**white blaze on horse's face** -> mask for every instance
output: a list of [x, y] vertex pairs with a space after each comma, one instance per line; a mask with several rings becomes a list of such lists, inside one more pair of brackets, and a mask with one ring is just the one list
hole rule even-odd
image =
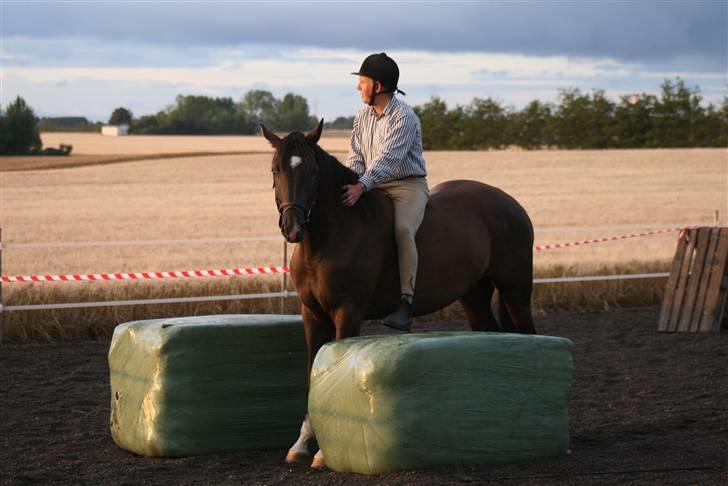
[[294, 169], [298, 167], [303, 161], [301, 157], [294, 155], [292, 155], [290, 161], [290, 165], [291, 169]]

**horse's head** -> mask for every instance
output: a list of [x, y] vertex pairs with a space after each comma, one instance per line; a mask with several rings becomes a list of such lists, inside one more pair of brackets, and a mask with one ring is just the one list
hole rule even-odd
[[323, 125], [323, 118], [316, 127], [305, 135], [300, 132], [292, 132], [282, 139], [262, 125], [263, 134], [275, 150], [272, 162], [273, 183], [276, 204], [279, 212], [279, 226], [284, 237], [288, 242], [295, 243], [303, 240], [304, 230], [309, 221], [311, 211], [315, 203], [318, 189], [319, 170], [314, 149], [320, 137]]

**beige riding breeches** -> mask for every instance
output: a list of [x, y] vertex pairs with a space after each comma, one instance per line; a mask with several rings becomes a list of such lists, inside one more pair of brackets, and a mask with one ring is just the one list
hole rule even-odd
[[414, 295], [418, 263], [418, 255], [415, 240], [415, 235], [423, 220], [429, 195], [426, 177], [412, 177], [379, 185], [377, 188], [383, 190], [393, 202], [394, 210], [395, 237], [398, 248], [398, 254], [401, 294], [410, 297]]

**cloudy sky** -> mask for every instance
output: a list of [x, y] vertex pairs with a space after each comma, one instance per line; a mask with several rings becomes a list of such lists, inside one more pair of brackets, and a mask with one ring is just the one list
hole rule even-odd
[[0, 1], [0, 104], [5, 105], [19, 94], [42, 116], [82, 116], [105, 121], [116, 106], [126, 106], [138, 116], [157, 112], [173, 102], [177, 93], [240, 98], [250, 89], [268, 89], [279, 97], [290, 91], [306, 96], [314, 113], [327, 118], [352, 115], [360, 106], [355, 77], [350, 75], [371, 52], [387, 52], [401, 66], [400, 86], [409, 105], [418, 105], [437, 95], [451, 106], [469, 103], [473, 97], [492, 97], [518, 109], [531, 100], [555, 101], [559, 88], [604, 89], [610, 97], [637, 92], [658, 92], [662, 80], [679, 76], [691, 87], [698, 86], [707, 101], [720, 102], [727, 92], [728, 1], [656, 2], [635, 1], [397, 2], [82, 1]]

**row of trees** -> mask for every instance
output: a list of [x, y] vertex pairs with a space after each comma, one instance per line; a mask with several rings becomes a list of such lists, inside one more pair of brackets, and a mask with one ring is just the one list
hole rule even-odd
[[[659, 95], [643, 94], [622, 96], [615, 103], [601, 90], [585, 93], [577, 89], [561, 89], [556, 103], [531, 102], [520, 111], [506, 106], [496, 100], [475, 98], [470, 104], [449, 109], [443, 100], [436, 98], [414, 108], [421, 120], [425, 149], [497, 149], [512, 145], [530, 149], [546, 147], [578, 149], [720, 146], [728, 146], [728, 97], [719, 107], [712, 104], [705, 106], [698, 88], [688, 88], [680, 78], [673, 82], [665, 79]], [[237, 104], [230, 98], [211, 98], [203, 96], [178, 96], [175, 104], [160, 112], [131, 122], [132, 133], [140, 134], [255, 134], [261, 122], [279, 131], [302, 130], [314, 125], [317, 119], [310, 115], [306, 98], [290, 93], [278, 100], [269, 91], [256, 90], [248, 92]], [[354, 117], [340, 117], [327, 124], [327, 128], [351, 129]]]
[[548, 147], [578, 149], [728, 146], [728, 96], [718, 108], [711, 103], [705, 108], [698, 88], [689, 89], [681, 79], [672, 82], [667, 80], [662, 84], [660, 96], [645, 94], [621, 96], [618, 102], [611, 101], [601, 89], [586, 94], [577, 89], [568, 89], [560, 91], [557, 103], [532, 102], [520, 111], [509, 108], [492, 99], [474, 99], [468, 106], [457, 106], [451, 110], [440, 98], [434, 98], [423, 105], [414, 108], [421, 120], [425, 149], [496, 149], [514, 145], [529, 149]]
[[237, 103], [228, 97], [218, 98], [178, 95], [175, 104], [153, 115], [144, 116], [131, 122], [131, 131], [136, 134], [253, 134], [259, 132], [259, 124], [263, 123], [279, 131], [298, 130], [315, 125], [316, 118], [310, 115], [307, 100], [299, 95], [288, 93], [281, 99], [276, 98], [271, 92], [263, 90], [254, 90], [246, 93], [242, 100]]
[[90, 121], [85, 117], [78, 117], [70, 116], [68, 117], [41, 117], [39, 120], [38, 125], [41, 132], [100, 132], [103, 125], [103, 123]]
[[[664, 80], [659, 95], [637, 94], [620, 96], [618, 101], [612, 101], [600, 89], [587, 94], [577, 89], [565, 89], [560, 92], [556, 103], [531, 102], [521, 110], [516, 110], [490, 98], [475, 98], [470, 104], [449, 109], [443, 100], [436, 98], [414, 108], [421, 120], [424, 148], [458, 150], [497, 149], [512, 145], [530, 149], [548, 147], [575, 149], [728, 146], [728, 97], [718, 106], [711, 104], [705, 106], [698, 88], [689, 89], [679, 77], [675, 82]], [[134, 134], [256, 134], [261, 122], [279, 131], [306, 130], [318, 121], [309, 112], [308, 102], [302, 96], [290, 93], [279, 99], [263, 89], [248, 92], [237, 104], [232, 98], [212, 98], [204, 96], [178, 96], [174, 104], [156, 114], [134, 119], [130, 110], [122, 107], [115, 109], [108, 122], [115, 125], [128, 124]], [[4, 111], [0, 111], [0, 150], [4, 153], [26, 153], [40, 150], [37, 121], [31, 109], [19, 98]], [[41, 119], [41, 128], [51, 130], [54, 125], [63, 130], [99, 130], [101, 125], [88, 122], [84, 117]], [[340, 117], [326, 124], [326, 128], [351, 129], [354, 117]]]

